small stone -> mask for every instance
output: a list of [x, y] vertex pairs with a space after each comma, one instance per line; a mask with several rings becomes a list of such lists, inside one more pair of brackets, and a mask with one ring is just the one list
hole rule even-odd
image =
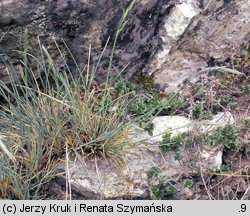
[[202, 169], [209, 170], [214, 170], [212, 171], [220, 170], [222, 163], [222, 159], [223, 151], [222, 153], [223, 148], [222, 146], [218, 146], [214, 147], [210, 146], [206, 146], [206, 148], [202, 150], [200, 154], [201, 158], [201, 164]]

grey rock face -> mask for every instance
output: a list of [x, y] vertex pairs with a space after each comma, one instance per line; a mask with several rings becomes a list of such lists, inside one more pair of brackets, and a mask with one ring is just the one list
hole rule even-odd
[[207, 4], [202, 11], [191, 19], [190, 22], [181, 36], [177, 39], [175, 44], [171, 48], [169, 52], [164, 53], [164, 50], [158, 53], [162, 58], [157, 57], [153, 58], [149, 64], [149, 71], [155, 74], [156, 79], [156, 83], [159, 83], [163, 90], [168, 91], [176, 90], [178, 86], [186, 79], [193, 79], [200, 69], [209, 66], [208, 62], [212, 59], [219, 60], [224, 60], [232, 58], [234, 56], [240, 55], [241, 46], [244, 41], [249, 43], [250, 12], [250, 2], [245, 0], [233, 1], [220, 1], [213, 0], [209, 1], [202, 1]]
[[[59, 61], [60, 57], [54, 41], [57, 42], [62, 52], [66, 55], [66, 59], [69, 54], [64, 50], [66, 49], [62, 42], [65, 42], [80, 65], [85, 63], [86, 59], [85, 54], [90, 44], [97, 50], [101, 51], [102, 42], [100, 38], [105, 27], [108, 22], [113, 19], [113, 16], [117, 16], [114, 28], [115, 30], [121, 14], [121, 8], [127, 7], [128, 1], [122, 1], [122, 4], [117, 1], [96, 1], [74, 0], [68, 1], [64, 0], [52, 1], [37, 1], [21, 0], [17, 3], [13, 1], [9, 1], [3, 0], [0, 6], [1, 13], [0, 24], [2, 20], [2, 25], [0, 25], [0, 53], [1, 57], [0, 62], [0, 74], [1, 80], [7, 81], [5, 64], [10, 63], [15, 67], [21, 63], [22, 55], [16, 51], [23, 51], [24, 44], [25, 32], [27, 31], [28, 35], [29, 53], [37, 57], [41, 51], [38, 42], [38, 38], [43, 45], [47, 48], [55, 61]], [[74, 70], [72, 60], [68, 59], [67, 62]], [[97, 53], [94, 49], [92, 53]], [[33, 62], [35, 68], [37, 64]], [[6, 22], [7, 18], [11, 21]]]
[[[86, 61], [86, 55], [89, 45], [92, 44], [93, 61], [98, 57], [94, 55], [99, 55], [109, 37], [110, 37], [110, 43], [104, 55], [97, 78], [101, 80], [106, 74], [107, 62], [115, 33], [121, 16], [123, 11], [131, 1], [118, 1], [104, 0], [100, 1], [72, 0], [68, 1], [64, 0], [52, 1], [35, 1], [21, 0], [17, 2], [4, 0], [0, 5], [2, 25], [0, 25], [0, 50], [1, 54], [0, 65], [0, 75], [1, 79], [7, 82], [6, 71], [6, 63], [12, 63], [14, 67], [20, 64], [21, 55], [15, 50], [23, 50], [25, 33], [26, 29], [28, 33], [29, 49], [30, 54], [35, 54], [39, 53], [38, 37], [43, 45], [49, 49], [50, 53], [55, 61], [60, 58], [53, 40], [57, 41], [60, 47], [66, 56], [68, 55], [62, 42], [63, 40], [69, 47], [81, 67]], [[152, 38], [156, 36], [158, 31], [162, 16], [174, 5], [174, 1], [166, 1], [164, 2], [157, 0], [150, 1], [144, 0], [138, 3], [129, 19], [128, 25], [118, 43], [116, 56], [113, 63], [120, 69], [130, 62], [128, 69], [125, 76], [130, 77], [134, 74], [142, 69], [153, 52]], [[67, 63], [74, 68], [73, 60], [68, 59]], [[8, 23], [5, 19], [9, 19]]]
[[[222, 0], [168, 0], [164, 1], [158, 0], [139, 0], [128, 19], [127, 25], [118, 42], [113, 64], [119, 71], [129, 63], [128, 67], [124, 73], [124, 77], [129, 78], [136, 74], [155, 74], [155, 82], [164, 91], [174, 91], [185, 79], [194, 77], [200, 69], [206, 67], [210, 59], [226, 59], [238, 54], [243, 40], [248, 42], [250, 31], [250, 3], [246, 0], [232, 0], [228, 1]], [[55, 40], [64, 54], [70, 67], [74, 70], [74, 64], [61, 41], [64, 41], [69, 47], [81, 67], [85, 64], [87, 51], [90, 44], [92, 45], [92, 60], [95, 61], [110, 36], [110, 41], [99, 68], [97, 79], [102, 80], [106, 75], [107, 63], [115, 33], [121, 14], [131, 1], [129, 0], [124, 1], [98, 0], [91, 1], [81, 0], [64, 0], [50, 1], [38, 0], [34, 1], [26, 0], [15, 1], [9, 0], [3, 0], [0, 4], [0, 79], [7, 82], [6, 69], [6, 63], [12, 63], [17, 73], [22, 73], [20, 67], [22, 56], [17, 50], [23, 50], [25, 31], [28, 31], [29, 51], [32, 55], [38, 56], [39, 52], [38, 36], [42, 44], [45, 45], [60, 68], [63, 64], [54, 42]], [[34, 70], [37, 66], [37, 62], [30, 62]]]

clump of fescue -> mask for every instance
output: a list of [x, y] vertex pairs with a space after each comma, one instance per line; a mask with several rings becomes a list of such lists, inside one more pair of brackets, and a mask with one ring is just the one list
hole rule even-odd
[[[10, 153], [6, 147], [5, 152], [8, 156], [14, 154], [16, 162], [9, 161], [8, 168], [12, 173], [14, 168], [17, 168], [15, 175], [20, 177], [20, 184], [27, 184], [27, 180], [31, 184], [36, 184], [39, 179], [39, 184], [34, 186], [29, 195], [25, 194], [21, 195], [22, 188], [18, 188], [20, 191], [13, 192], [15, 198], [34, 198], [30, 194], [37, 194], [33, 191], [41, 187], [41, 179], [46, 182], [55, 175], [52, 171], [59, 160], [65, 157], [66, 147], [73, 156], [86, 155], [96, 155], [106, 157], [111, 157], [115, 160], [119, 160], [127, 149], [132, 147], [135, 143], [130, 143], [127, 138], [130, 128], [131, 123], [125, 119], [128, 105], [128, 94], [120, 95], [116, 98], [113, 94], [112, 82], [111, 80], [101, 85], [97, 84], [94, 80], [94, 66], [91, 72], [88, 64], [88, 70], [84, 76], [82, 72], [76, 73], [70, 82], [66, 71], [58, 71], [56, 66], [46, 49], [42, 47], [43, 53], [46, 57], [47, 65], [49, 73], [43, 72], [43, 76], [36, 80], [33, 71], [29, 70], [29, 80], [24, 75], [17, 83], [10, 73], [11, 82], [10, 86], [1, 83], [1, 94], [5, 101], [1, 106], [0, 117], [1, 124], [6, 129], [2, 133], [7, 137], [6, 144], [11, 147], [14, 152]], [[13, 186], [14, 182], [5, 179], [3, 173], [0, 181], [7, 182]], [[3, 195], [8, 190], [3, 187], [0, 191]], [[9, 170], [1, 169], [0, 172], [6, 173]]]
[[[69, 49], [65, 45], [75, 65], [76, 71], [71, 71], [59, 47], [58, 50], [64, 63], [64, 70], [59, 67], [53, 60], [46, 48], [40, 44], [40, 55], [36, 57], [29, 55], [27, 47], [24, 48], [23, 68], [19, 68], [22, 75], [20, 79], [16, 79], [16, 71], [10, 64], [8, 70], [10, 81], [9, 86], [0, 81], [0, 93], [4, 100], [0, 112], [0, 121], [5, 130], [1, 133], [6, 136], [6, 143], [9, 147], [9, 153], [15, 157], [10, 159], [4, 154], [0, 154], [1, 165], [0, 172], [0, 197], [19, 199], [36, 199], [41, 198], [40, 193], [42, 186], [56, 175], [56, 169], [58, 162], [65, 159], [65, 155], [69, 152], [71, 156], [78, 157], [82, 155], [96, 155], [104, 157], [110, 157], [118, 161], [127, 150], [135, 145], [127, 139], [132, 122], [127, 120], [129, 93], [117, 96], [113, 94], [112, 84], [116, 78], [111, 78], [112, 62], [117, 39], [125, 25], [127, 17], [136, 1], [134, 0], [121, 18], [109, 62], [106, 81], [101, 86], [95, 82], [95, 77], [102, 55], [96, 65], [90, 65], [91, 46], [89, 50], [89, 58], [85, 70], [80, 69]], [[31, 57], [35, 59], [38, 65], [36, 73], [28, 66], [28, 61]], [[147, 113], [133, 120], [137, 122], [152, 114]], [[38, 79], [34, 74], [39, 74]]]
[[[126, 95], [119, 96], [119, 98], [112, 97], [112, 87], [108, 84], [101, 86], [94, 82], [94, 74], [89, 73], [85, 76], [80, 73], [75, 75], [74, 79], [70, 83], [66, 73], [58, 71], [47, 50], [43, 47], [43, 52], [46, 54], [50, 69], [49, 74], [45, 74], [37, 81], [33, 76], [32, 80], [33, 71], [29, 71], [29, 81], [23, 76], [19, 83], [12, 80], [10, 86], [1, 83], [1, 93], [6, 102], [1, 105], [0, 117], [1, 123], [6, 129], [3, 133], [6, 137], [6, 144], [12, 148], [15, 156], [16, 164], [10, 161], [6, 167], [12, 170], [16, 166], [20, 180], [25, 179], [19, 186], [27, 181], [36, 182], [36, 178], [40, 180], [46, 177], [45, 182], [54, 175], [51, 172], [59, 160], [64, 158], [67, 147], [71, 154], [76, 156], [83, 155], [94, 155], [117, 158], [121, 157], [123, 151], [130, 145], [126, 139], [129, 129], [129, 123], [116, 109], [123, 110], [125, 114], [127, 108]], [[25, 194], [20, 196], [20, 191], [12, 194], [19, 194], [16, 198], [33, 198]], [[6, 148], [5, 153], [12, 155]], [[9, 181], [2, 177], [1, 181]], [[7, 173], [2, 168], [0, 172]], [[13, 181], [8, 184], [14, 185]], [[32, 179], [27, 179], [29, 175]], [[33, 190], [30, 194], [35, 194]], [[51, 173], [50, 177], [47, 173]]]

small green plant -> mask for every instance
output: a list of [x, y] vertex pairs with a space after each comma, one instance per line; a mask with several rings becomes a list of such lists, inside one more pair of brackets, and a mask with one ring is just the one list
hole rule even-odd
[[171, 137], [171, 133], [170, 132], [166, 132], [163, 137], [163, 140], [160, 146], [161, 150], [164, 152], [166, 152], [172, 150], [174, 147], [174, 150], [179, 147], [179, 143], [177, 143], [177, 147], [175, 141], [174, 143]]
[[166, 193], [166, 195], [175, 195], [177, 192], [177, 188], [173, 185], [169, 183], [168, 183], [165, 189]]
[[162, 176], [160, 176], [161, 170], [157, 167], [151, 167], [147, 174], [150, 179], [153, 180], [154, 184], [149, 188], [150, 198], [154, 200], [161, 200], [163, 196], [164, 181], [163, 180]]
[[[144, 120], [140, 122], [140, 127], [144, 128], [151, 136], [153, 129], [154, 125], [151, 123], [152, 117], [160, 113], [166, 115], [171, 115], [181, 108], [184, 108], [185, 104], [185, 100], [180, 97], [179, 94], [172, 94], [161, 96], [158, 90], [154, 89], [151, 82], [152, 82], [151, 78], [145, 78], [142, 82], [134, 81], [135, 82], [130, 81], [126, 81], [125, 83], [123, 79], [117, 79], [114, 85], [114, 93], [117, 97], [123, 94], [128, 94], [128, 112], [133, 116], [144, 116]], [[145, 117], [145, 113], [149, 114]], [[150, 81], [146, 80], [150, 79]]]
[[218, 97], [217, 102], [224, 107], [226, 107], [230, 102], [234, 101], [234, 97], [230, 95], [226, 95], [222, 97]]
[[222, 164], [221, 167], [221, 172], [226, 172], [226, 173], [230, 171], [230, 167], [228, 165]]
[[154, 181], [154, 185], [149, 188], [150, 196], [151, 199], [156, 200], [160, 200], [167, 196], [171, 196], [176, 194], [177, 190], [175, 186], [169, 182], [164, 182], [164, 180], [162, 176], [159, 174], [161, 174], [161, 170], [157, 167], [151, 167], [147, 174], [150, 179]]
[[243, 93], [246, 95], [250, 95], [250, 83], [247, 83], [243, 88]]
[[153, 186], [149, 188], [150, 196], [151, 199], [154, 200], [160, 200], [162, 199], [161, 186], [159, 185], [155, 185], [157, 186]]
[[244, 127], [243, 125], [243, 129], [247, 130], [250, 129], [250, 118], [245, 118], [243, 121]]
[[158, 93], [155, 88], [154, 77], [154, 75], [145, 75], [147, 76], [141, 75], [137, 75], [134, 79], [135, 83], [139, 84], [137, 85], [142, 85], [145, 90], [149, 92], [155, 93], [156, 94]]
[[169, 94], [162, 99], [166, 101], [166, 103], [164, 103], [164, 107], [163, 107], [162, 111], [164, 114], [165, 115], [171, 115], [180, 109], [184, 109], [187, 108], [187, 101], [182, 97], [181, 97], [179, 93], [171, 93]]
[[249, 58], [250, 56], [249, 49], [249, 45], [246, 41], [245, 44], [242, 50], [242, 59], [245, 63]]
[[172, 184], [168, 182], [166, 183], [164, 183], [162, 179], [160, 179], [158, 184], [149, 188], [150, 196], [151, 199], [156, 200], [161, 200], [168, 196], [172, 196], [176, 194], [177, 192], [177, 188]]
[[206, 136], [206, 135], [201, 136], [200, 139], [203, 143], [212, 145], [216, 144], [220, 144], [224, 146], [225, 148], [230, 149], [236, 149], [240, 147], [239, 143], [237, 142], [238, 132], [235, 126], [231, 125], [226, 125], [226, 126], [216, 129], [209, 135]]
[[217, 136], [216, 140], [217, 140], [219, 144], [223, 144], [225, 147], [229, 149], [234, 148], [238, 148], [239, 146], [238, 142], [237, 141], [238, 133], [236, 127], [232, 125], [228, 125], [224, 127], [220, 129], [219, 129], [217, 133], [215, 133]]
[[209, 109], [208, 111], [204, 111], [204, 119], [206, 119], [206, 120], [211, 118], [213, 115], [211, 111]]
[[184, 132], [172, 137], [171, 133], [170, 132], [166, 132], [163, 136], [163, 140], [161, 143], [160, 147], [163, 152], [172, 151], [175, 153], [175, 158], [176, 160], [180, 160], [182, 157], [180, 153], [179, 149], [181, 145], [185, 145], [185, 147], [191, 146], [191, 145], [193, 142], [193, 137], [191, 134]]
[[196, 119], [197, 119], [201, 116], [202, 112], [202, 104], [201, 103], [197, 103], [195, 104], [194, 105], [193, 110], [193, 114], [195, 118]]
[[232, 102], [231, 104], [231, 108], [235, 110], [239, 109], [239, 106], [237, 102]]
[[157, 178], [161, 172], [161, 169], [157, 167], [151, 167], [147, 174], [148, 174], [148, 177], [151, 178]]
[[[130, 81], [126, 81], [126, 82], [122, 79], [118, 79], [114, 84], [114, 94], [118, 97], [122, 95], [122, 94], [126, 94], [128, 95], [128, 99], [127, 103], [128, 111], [132, 116], [144, 116], [144, 120], [139, 122], [140, 127], [144, 128], [147, 131], [152, 135], [153, 127], [154, 126], [151, 122], [152, 118], [164, 108], [164, 102], [157, 96], [158, 92], [159, 91], [150, 89], [150, 91], [141, 84]], [[149, 115], [145, 116], [145, 114], [146, 113]]]
[[194, 183], [192, 179], [185, 179], [184, 182], [184, 187], [190, 189], [193, 187]]
[[154, 124], [151, 122], [149, 122], [144, 128], [144, 130], [148, 132], [149, 135], [153, 136]]
[[[142, 97], [137, 97], [139, 98], [135, 101], [129, 104], [129, 111], [136, 115], [143, 115], [147, 112], [151, 110], [155, 110], [155, 114], [156, 113], [163, 108], [163, 106], [162, 102], [158, 99], [149, 99], [144, 96], [140, 96]], [[157, 107], [159, 109], [154, 109]], [[153, 112], [152, 115], [154, 114]]]

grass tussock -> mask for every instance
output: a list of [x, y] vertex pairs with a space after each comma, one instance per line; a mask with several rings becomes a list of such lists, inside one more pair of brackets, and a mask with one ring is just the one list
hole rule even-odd
[[[55, 43], [64, 65], [63, 67], [56, 64], [47, 49], [40, 43], [40, 55], [35, 57], [29, 54], [27, 46], [23, 50], [23, 67], [16, 71], [12, 65], [6, 62], [9, 74], [10, 84], [0, 83], [0, 94], [3, 99], [0, 112], [1, 134], [5, 139], [1, 141], [2, 152], [0, 152], [0, 197], [14, 199], [40, 199], [42, 186], [57, 175], [56, 169], [59, 162], [70, 156], [74, 158], [83, 156], [95, 155], [112, 158], [118, 161], [129, 148], [134, 147], [135, 143], [131, 143], [127, 138], [130, 131], [131, 124], [138, 122], [151, 115], [151, 111], [131, 121], [126, 118], [130, 101], [136, 101], [136, 97], [131, 99], [131, 93], [126, 91], [122, 94], [116, 94], [112, 85], [120, 76], [111, 79], [112, 63], [117, 39], [125, 26], [127, 17], [136, 1], [133, 1], [124, 13], [119, 24], [109, 62], [106, 81], [102, 84], [96, 84], [95, 78], [104, 50], [96, 63], [90, 64], [91, 46], [90, 46], [87, 64], [84, 70], [80, 68], [67, 46], [65, 46], [75, 65], [74, 71], [68, 66], [67, 61], [56, 42]], [[29, 65], [30, 58], [37, 63], [37, 71], [33, 71]], [[16, 74], [21, 74], [21, 78], [17, 78]], [[38, 78], [35, 74], [39, 74]]]

